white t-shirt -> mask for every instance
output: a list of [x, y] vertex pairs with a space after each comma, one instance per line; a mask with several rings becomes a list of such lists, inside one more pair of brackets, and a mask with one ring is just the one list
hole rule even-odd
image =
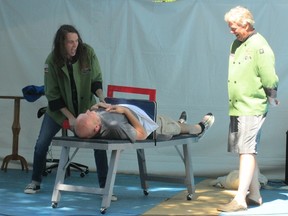
[[159, 127], [156, 123], [156, 122], [151, 119], [146, 113], [145, 111], [144, 111], [140, 108], [134, 105], [126, 104], [119, 104], [119, 106], [123, 106], [128, 108], [134, 112], [137, 115], [140, 122], [146, 131], [148, 135], [148, 136]]

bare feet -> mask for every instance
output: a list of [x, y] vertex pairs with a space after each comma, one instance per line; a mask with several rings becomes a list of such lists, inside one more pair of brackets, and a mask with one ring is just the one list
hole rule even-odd
[[241, 204], [239, 204], [234, 198], [230, 203], [222, 205], [216, 209], [219, 211], [226, 212], [233, 212], [247, 210], [247, 205]]

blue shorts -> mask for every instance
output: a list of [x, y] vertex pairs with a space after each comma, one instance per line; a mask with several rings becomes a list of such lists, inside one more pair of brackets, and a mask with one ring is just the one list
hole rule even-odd
[[247, 153], [252, 154], [257, 154], [257, 144], [258, 144], [260, 140], [261, 128], [266, 118], [266, 114], [262, 115], [254, 116], [230, 116], [230, 120], [228, 140], [228, 152], [243, 154]]

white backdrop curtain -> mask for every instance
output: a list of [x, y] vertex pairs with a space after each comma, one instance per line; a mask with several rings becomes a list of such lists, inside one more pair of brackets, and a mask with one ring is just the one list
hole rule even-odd
[[[79, 31], [83, 40], [93, 47], [99, 59], [103, 75], [105, 92], [108, 84], [153, 88], [157, 90], [158, 113], [166, 114], [177, 119], [182, 110], [187, 110], [189, 123], [198, 123], [205, 113], [212, 112], [216, 119], [215, 124], [203, 139], [192, 147], [195, 174], [199, 176], [221, 175], [238, 168], [238, 156], [227, 153], [228, 112], [227, 83], [227, 68], [229, 47], [234, 38], [223, 18], [225, 13], [231, 8], [238, 5], [247, 6], [254, 14], [256, 30], [266, 37], [275, 52], [277, 73], [280, 79], [279, 93], [280, 107], [271, 109], [263, 129], [261, 144], [259, 148], [259, 164], [261, 172], [272, 178], [284, 178], [286, 151], [286, 136], [288, 117], [287, 108], [288, 58], [287, 21], [288, 0], [255, 0], [251, 1], [227, 0], [180, 0], [170, 3], [156, 3], [152, 0], [24, 0], [0, 0], [0, 95], [22, 95], [21, 89], [28, 85], [43, 85], [43, 69], [45, 58], [51, 50], [54, 34], [61, 24], [73, 24]], [[46, 99], [43, 97], [33, 103], [21, 101], [21, 130], [19, 140], [19, 153], [32, 165], [33, 150], [38, 134], [41, 122], [36, 116], [37, 110], [46, 104]], [[182, 163], [174, 149], [147, 150], [148, 169], [154, 173], [183, 174]], [[1, 124], [0, 131], [0, 159], [11, 153], [12, 144], [13, 101], [0, 99]], [[120, 171], [133, 173], [138, 171], [135, 151], [125, 151], [121, 157]], [[93, 152], [82, 150], [75, 160], [88, 164], [91, 170], [95, 169]], [[19, 162], [12, 161], [8, 167], [20, 168]], [[59, 153], [59, 148], [53, 147], [55, 158]]]

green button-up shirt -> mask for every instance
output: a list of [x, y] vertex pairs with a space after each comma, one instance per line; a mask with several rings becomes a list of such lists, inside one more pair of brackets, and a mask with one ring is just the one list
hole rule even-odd
[[277, 91], [278, 82], [278, 78], [275, 71], [275, 59], [273, 51], [263, 36], [257, 33], [248, 38], [245, 42], [242, 43], [237, 40], [234, 41], [231, 47], [231, 51], [229, 61], [228, 86], [229, 102], [229, 116], [262, 115], [268, 111], [268, 102], [267, 97], [271, 91]]

